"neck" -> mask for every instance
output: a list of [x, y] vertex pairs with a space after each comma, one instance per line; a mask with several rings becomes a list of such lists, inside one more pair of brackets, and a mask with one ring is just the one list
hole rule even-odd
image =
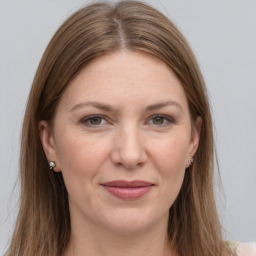
[[117, 232], [97, 226], [91, 223], [91, 226], [86, 225], [86, 227], [72, 225], [71, 236], [71, 240], [67, 250], [64, 256], [85, 256], [83, 255], [100, 256], [104, 255], [107, 256], [132, 256], [172, 256], [176, 255], [170, 245], [169, 246], [167, 231], [168, 218], [165, 218], [165, 220], [147, 229], [129, 233], [121, 232]]

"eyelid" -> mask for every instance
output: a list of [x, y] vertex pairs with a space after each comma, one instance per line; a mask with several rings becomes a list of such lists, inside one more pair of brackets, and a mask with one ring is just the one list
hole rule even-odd
[[[106, 123], [110, 123], [109, 122], [105, 116], [104, 115], [96, 114], [92, 114], [94, 115], [89, 115], [82, 118], [80, 121], [83, 125], [85, 125], [89, 127], [99, 128], [106, 124]], [[100, 118], [106, 121], [105, 122], [104, 124], [97, 125], [94, 125], [87, 123], [90, 119], [94, 119], [92, 118]]]
[[151, 116], [150, 116], [148, 120], [150, 121], [151, 120], [158, 117], [164, 118], [168, 123], [167, 124], [163, 124], [159, 125], [153, 124], [152, 125], [159, 127], [167, 126], [171, 124], [175, 124], [176, 122], [174, 118], [168, 115], [162, 114], [155, 114]]
[[[105, 115], [97, 114], [93, 114], [91, 115], [90, 115], [83, 117], [80, 121], [82, 124], [88, 127], [99, 128], [103, 127], [102, 126], [111, 124], [111, 123]], [[146, 124], [147, 124], [158, 127], [164, 127], [173, 124], [177, 123], [176, 122], [174, 118], [168, 115], [164, 114], [153, 114], [146, 120]], [[95, 125], [88, 123], [89, 120], [95, 118], [100, 118], [105, 121], [104, 124]], [[153, 119], [158, 117], [163, 118], [167, 123], [156, 125], [158, 124], [148, 123]]]

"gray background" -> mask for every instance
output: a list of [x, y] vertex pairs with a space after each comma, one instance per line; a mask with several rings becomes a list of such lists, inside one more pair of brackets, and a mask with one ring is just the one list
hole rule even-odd
[[[218, 187], [216, 191], [221, 218], [227, 239], [242, 241], [252, 241], [256, 239], [256, 95], [256, 1], [243, 0], [203, 0], [199, 1], [183, 0], [168, 0], [154, 1], [147, 1], [152, 4], [174, 21], [187, 38], [197, 57], [208, 87], [212, 106], [216, 137], [216, 142], [223, 189]], [[12, 230], [17, 211], [18, 189], [13, 190], [18, 172], [18, 161], [20, 132], [27, 96], [37, 67], [44, 50], [54, 32], [65, 18], [82, 5], [89, 2], [78, 0], [22, 0], [0, 0], [0, 145], [0, 164], [1, 168], [0, 191], [0, 255], [2, 255]]]

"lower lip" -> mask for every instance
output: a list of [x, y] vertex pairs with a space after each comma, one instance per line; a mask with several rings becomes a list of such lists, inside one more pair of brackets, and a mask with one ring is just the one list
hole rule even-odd
[[151, 190], [152, 186], [140, 187], [132, 187], [127, 188], [119, 187], [103, 186], [108, 192], [116, 197], [121, 198], [119, 199], [130, 200], [138, 199], [140, 198], [146, 194]]

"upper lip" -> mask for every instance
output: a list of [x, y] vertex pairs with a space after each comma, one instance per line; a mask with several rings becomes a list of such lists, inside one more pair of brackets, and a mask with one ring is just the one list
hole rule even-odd
[[129, 181], [121, 180], [114, 180], [116, 181], [105, 182], [107, 183], [103, 183], [100, 185], [111, 187], [116, 187], [131, 188], [142, 187], [146, 187], [154, 185], [155, 184], [146, 181], [138, 180]]

